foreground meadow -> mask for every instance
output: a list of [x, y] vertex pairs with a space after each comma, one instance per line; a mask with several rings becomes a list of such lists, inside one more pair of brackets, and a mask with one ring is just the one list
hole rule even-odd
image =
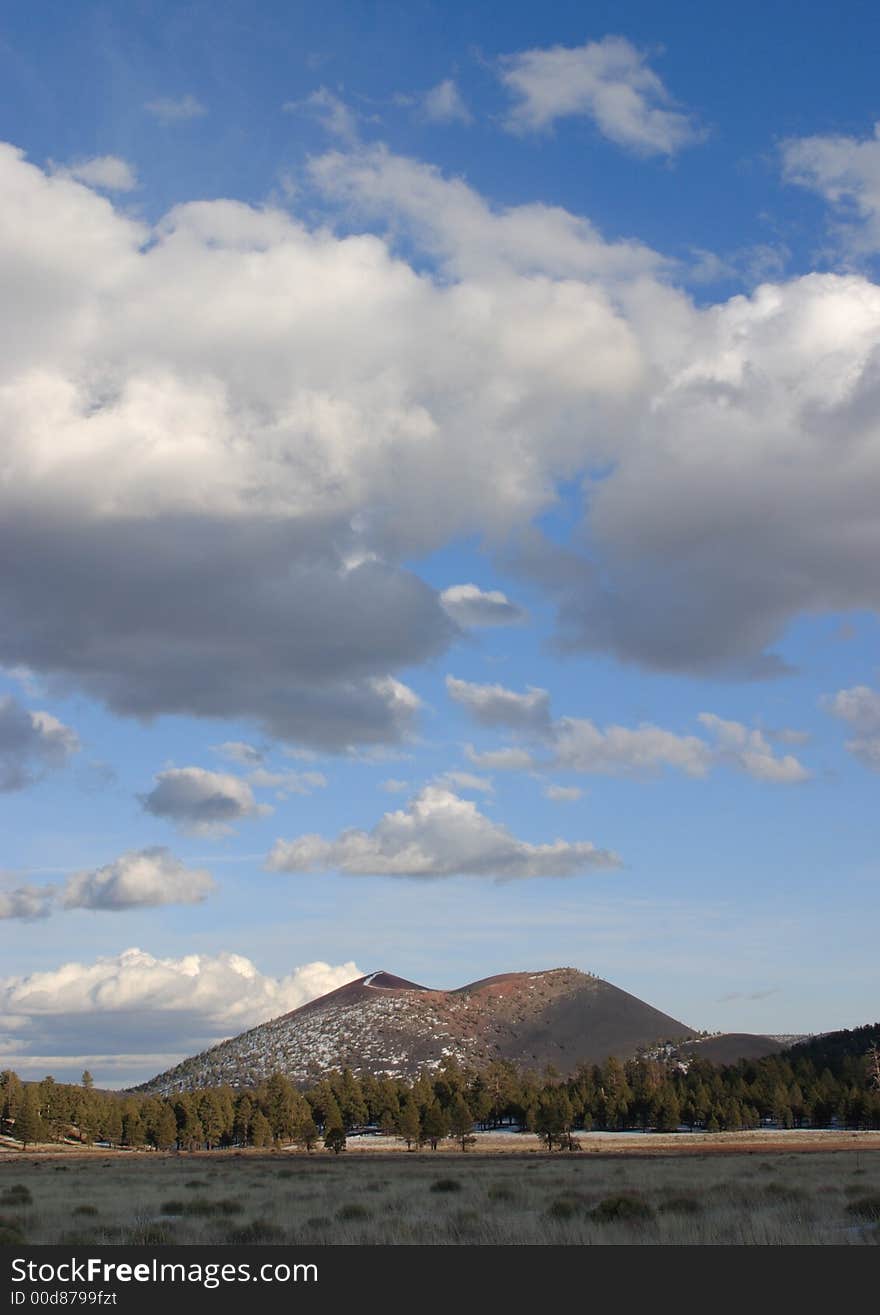
[[14, 1156], [0, 1162], [0, 1239], [9, 1244], [358, 1244], [596, 1244], [859, 1245], [880, 1243], [880, 1150], [639, 1156], [557, 1155], [307, 1155], [216, 1153], [212, 1155]]

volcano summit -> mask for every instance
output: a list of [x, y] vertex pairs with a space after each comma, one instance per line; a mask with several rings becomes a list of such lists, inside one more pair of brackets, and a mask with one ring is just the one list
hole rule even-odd
[[694, 1030], [598, 977], [568, 967], [537, 972], [500, 974], [453, 990], [434, 990], [383, 971], [369, 973], [293, 1011], [225, 1041], [153, 1078], [137, 1090], [161, 1094], [213, 1085], [253, 1086], [277, 1070], [299, 1083], [345, 1067], [379, 1076], [411, 1077], [450, 1058], [477, 1068], [499, 1058], [539, 1072], [549, 1063], [567, 1075], [582, 1062], [603, 1062], [610, 1054], [626, 1059], [638, 1049], [666, 1041], [679, 1042], [696, 1036]]

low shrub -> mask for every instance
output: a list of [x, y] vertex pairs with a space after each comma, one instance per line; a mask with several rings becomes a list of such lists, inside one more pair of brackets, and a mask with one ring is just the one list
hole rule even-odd
[[703, 1209], [702, 1203], [696, 1198], [689, 1196], [676, 1196], [663, 1201], [658, 1208], [660, 1213], [686, 1216], [701, 1213]]
[[490, 1186], [487, 1190], [487, 1196], [489, 1200], [503, 1202], [509, 1202], [515, 1200], [515, 1192], [509, 1187], [505, 1185], [498, 1184]]
[[456, 1179], [446, 1178], [434, 1180], [430, 1187], [430, 1191], [436, 1193], [447, 1193], [462, 1191], [462, 1183]]
[[599, 1202], [590, 1213], [590, 1217], [597, 1222], [637, 1222], [653, 1218], [654, 1212], [650, 1204], [636, 1195], [619, 1195], [606, 1198]]
[[226, 1235], [226, 1241], [231, 1244], [241, 1245], [281, 1243], [285, 1238], [284, 1230], [276, 1224], [264, 1219], [256, 1219], [245, 1225], [229, 1231]]
[[128, 1228], [125, 1233], [125, 1241], [134, 1245], [157, 1246], [176, 1244], [177, 1239], [173, 1231], [166, 1223], [145, 1222]]
[[229, 1198], [213, 1200], [205, 1198], [196, 1198], [188, 1201], [173, 1199], [164, 1202], [161, 1207], [161, 1213], [167, 1215], [182, 1215], [196, 1217], [230, 1216], [241, 1213], [244, 1207], [240, 1201]]
[[370, 1212], [366, 1206], [356, 1202], [344, 1203], [336, 1212], [336, 1218], [341, 1221], [363, 1220], [370, 1217]]
[[847, 1214], [857, 1218], [872, 1221], [880, 1221], [880, 1195], [870, 1195], [851, 1201], [846, 1207]]
[[0, 1205], [14, 1207], [32, 1204], [33, 1198], [29, 1188], [23, 1184], [13, 1184], [5, 1189], [0, 1197]]
[[556, 1220], [569, 1220], [577, 1216], [580, 1211], [579, 1203], [569, 1198], [559, 1198], [551, 1203], [547, 1209], [547, 1215]]
[[73, 1215], [82, 1216], [96, 1216], [99, 1214], [99, 1210], [94, 1205], [88, 1204], [82, 1204], [75, 1207], [72, 1212]]
[[766, 1185], [762, 1194], [768, 1199], [783, 1202], [805, 1199], [806, 1193], [800, 1189], [784, 1183], [773, 1182]]

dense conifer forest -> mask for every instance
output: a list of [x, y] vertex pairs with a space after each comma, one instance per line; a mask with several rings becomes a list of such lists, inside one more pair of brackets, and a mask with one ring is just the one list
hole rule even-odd
[[602, 1065], [583, 1065], [568, 1079], [548, 1068], [543, 1074], [522, 1073], [506, 1062], [495, 1062], [476, 1072], [451, 1061], [413, 1081], [333, 1071], [301, 1090], [278, 1072], [251, 1091], [217, 1087], [159, 1097], [96, 1090], [88, 1072], [80, 1084], [62, 1084], [47, 1076], [42, 1082], [23, 1082], [11, 1069], [0, 1073], [0, 1131], [25, 1146], [42, 1141], [100, 1143], [115, 1147], [196, 1150], [296, 1144], [308, 1152], [321, 1144], [339, 1153], [353, 1131], [375, 1130], [400, 1138], [410, 1148], [433, 1147], [449, 1136], [468, 1149], [474, 1129], [511, 1127], [540, 1134], [550, 1149], [576, 1149], [574, 1130], [732, 1131], [759, 1127], [880, 1129], [880, 1023], [809, 1040], [777, 1055], [720, 1067], [698, 1057], [643, 1055], [626, 1062], [611, 1057]]

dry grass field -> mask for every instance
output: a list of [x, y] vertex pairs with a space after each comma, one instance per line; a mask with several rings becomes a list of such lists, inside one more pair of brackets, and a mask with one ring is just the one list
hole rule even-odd
[[730, 1146], [728, 1152], [580, 1154], [352, 1154], [220, 1153], [206, 1154], [20, 1154], [0, 1157], [0, 1240], [13, 1244], [335, 1244], [596, 1244], [859, 1245], [880, 1243], [880, 1149], [774, 1151], [755, 1143], [750, 1150]]

